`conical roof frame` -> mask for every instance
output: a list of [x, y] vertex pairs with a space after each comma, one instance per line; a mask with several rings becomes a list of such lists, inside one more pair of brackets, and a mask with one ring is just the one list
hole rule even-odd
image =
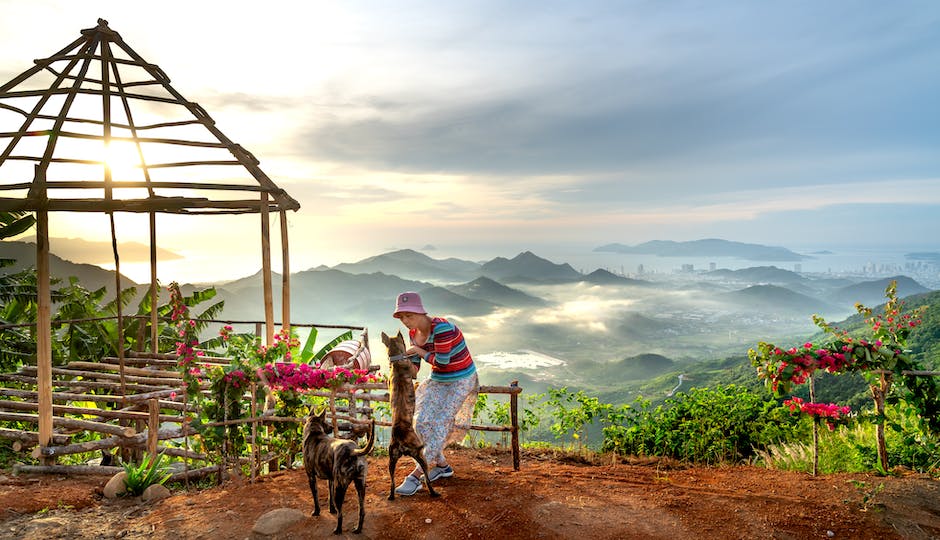
[[101, 18], [95, 28], [81, 30], [82, 36], [52, 56], [34, 61], [35, 66], [0, 87], [0, 211], [33, 210], [103, 212], [154, 212], [184, 214], [237, 214], [263, 211], [298, 210], [300, 205], [261, 170], [257, 158], [224, 135], [201, 105], [187, 100], [172, 85], [162, 68], [143, 59]]

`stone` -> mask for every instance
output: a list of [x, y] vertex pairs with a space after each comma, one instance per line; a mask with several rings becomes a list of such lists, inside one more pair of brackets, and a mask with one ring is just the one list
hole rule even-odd
[[269, 536], [274, 535], [280, 532], [298, 522], [305, 519], [306, 515], [300, 510], [289, 508], [279, 508], [268, 512], [262, 515], [255, 523], [252, 532], [260, 535]]
[[141, 500], [144, 502], [155, 502], [170, 497], [172, 493], [168, 488], [161, 484], [154, 484], [147, 487], [141, 495]]
[[113, 499], [127, 492], [127, 488], [125, 481], [127, 475], [125, 471], [121, 471], [114, 475], [106, 484], [103, 490], [103, 494], [106, 498]]

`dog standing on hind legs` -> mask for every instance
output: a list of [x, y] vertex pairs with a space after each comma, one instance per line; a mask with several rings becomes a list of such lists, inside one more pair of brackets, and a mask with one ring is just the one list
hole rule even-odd
[[342, 533], [343, 515], [342, 509], [347, 489], [350, 483], [354, 483], [357, 491], [359, 507], [358, 524], [351, 532], [359, 534], [362, 530], [365, 512], [364, 506], [367, 465], [366, 457], [374, 447], [375, 421], [371, 422], [366, 447], [360, 448], [354, 440], [336, 439], [329, 435], [325, 409], [317, 415], [312, 408], [305, 421], [303, 432], [303, 462], [314, 501], [313, 517], [320, 514], [320, 506], [317, 490], [317, 478], [328, 479], [329, 499], [329, 511], [337, 515], [337, 524], [333, 534]]
[[387, 348], [390, 364], [389, 387], [389, 400], [392, 418], [391, 436], [388, 448], [389, 460], [389, 474], [391, 485], [388, 500], [395, 500], [395, 471], [398, 460], [404, 456], [409, 456], [416, 461], [424, 473], [424, 477], [430, 496], [435, 497], [440, 496], [431, 485], [427, 463], [423, 455], [424, 443], [414, 429], [413, 424], [415, 405], [414, 368], [410, 359], [404, 355], [406, 349], [403, 336], [400, 331], [394, 338], [382, 332], [382, 340]]

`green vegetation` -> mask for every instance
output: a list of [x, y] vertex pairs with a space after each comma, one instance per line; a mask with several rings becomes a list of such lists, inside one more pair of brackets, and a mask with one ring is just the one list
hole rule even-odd
[[[768, 394], [746, 358], [735, 357], [680, 366], [681, 370], [645, 382], [650, 395], [663, 395], [681, 372], [694, 386], [659, 401], [638, 396], [632, 405], [605, 403], [582, 390], [548, 389], [544, 395], [530, 395], [526, 413], [537, 419], [524, 426], [530, 442], [545, 441], [545, 431], [538, 429], [542, 423], [550, 426], [550, 434], [568, 446], [634, 455], [663, 456], [696, 463], [755, 462], [774, 467], [805, 471], [813, 470], [813, 427], [828, 422], [832, 430], [817, 434], [819, 468], [822, 472], [888, 470], [888, 464], [936, 474], [940, 465], [940, 440], [935, 426], [938, 398], [934, 379], [903, 374], [936, 365], [937, 338], [940, 334], [940, 292], [912, 297], [910, 315], [895, 297], [892, 283], [886, 291], [887, 302], [883, 307], [884, 315], [873, 315], [874, 310], [859, 305], [859, 316], [848, 319], [837, 333], [834, 351], [850, 351], [854, 363], [848, 363], [849, 352], [829, 373], [807, 371], [834, 353], [806, 344], [784, 352], [772, 346], [763, 347], [763, 354], [779, 363], [762, 368], [777, 395]], [[816, 378], [815, 398], [848, 404], [801, 403], [808, 398], [808, 388], [792, 385], [806, 380], [807, 373]], [[888, 458], [879, 460], [879, 423], [887, 429], [882, 442]], [[872, 404], [872, 386], [883, 393], [882, 408]], [[880, 381], [894, 373], [901, 384], [890, 387]], [[833, 326], [823, 321], [824, 330], [815, 339], [834, 333]], [[602, 433], [601, 443], [591, 446], [589, 434]], [[860, 369], [837, 377], [846, 366]], [[849, 406], [854, 413], [843, 416]], [[793, 390], [790, 400], [781, 400]], [[883, 348], [892, 343], [895, 349]]]
[[128, 491], [135, 496], [139, 496], [151, 485], [159, 485], [164, 483], [169, 479], [171, 475], [167, 466], [163, 464], [164, 454], [160, 453], [155, 459], [149, 456], [145, 457], [139, 465], [135, 465], [131, 463], [124, 464], [124, 469], [126, 474], [124, 481]]

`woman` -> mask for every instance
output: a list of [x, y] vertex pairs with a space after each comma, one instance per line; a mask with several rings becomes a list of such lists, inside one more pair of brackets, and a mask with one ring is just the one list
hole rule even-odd
[[[415, 429], [425, 443], [424, 454], [429, 470], [428, 474], [430, 482], [453, 476], [454, 472], [442, 453], [447, 443], [461, 440], [467, 431], [475, 404], [479, 386], [475, 365], [461, 331], [444, 317], [429, 317], [417, 292], [404, 292], [398, 296], [394, 314], [409, 331], [410, 345], [405, 354], [418, 356], [431, 366], [431, 375], [416, 388]], [[417, 466], [396, 489], [397, 494], [407, 496], [413, 495], [422, 488], [421, 468]]]

